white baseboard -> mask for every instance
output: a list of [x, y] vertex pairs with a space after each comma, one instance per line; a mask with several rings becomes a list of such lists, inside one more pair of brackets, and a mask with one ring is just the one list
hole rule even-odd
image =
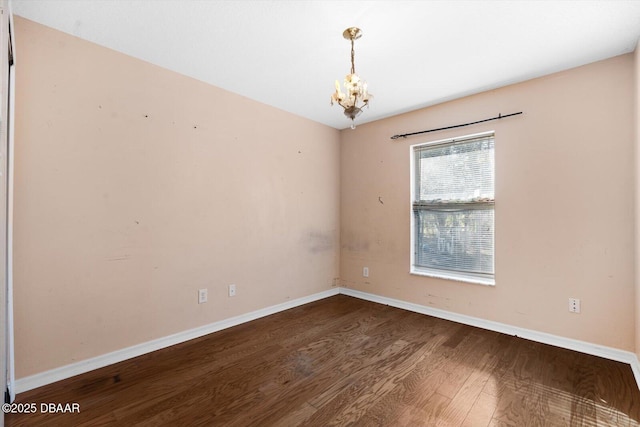
[[15, 393], [20, 393], [132, 358], [247, 322], [315, 301], [339, 294], [343, 294], [361, 299], [415, 312], [530, 340], [601, 357], [629, 364], [640, 389], [640, 363], [635, 353], [518, 327], [429, 307], [347, 288], [335, 288], [293, 300], [189, 330], [64, 366], [15, 380]]
[[630, 362], [629, 363], [635, 378], [637, 384], [640, 389], [640, 365], [637, 355], [634, 360]]
[[237, 325], [315, 301], [339, 294], [341, 290], [337, 287], [332, 289], [272, 306], [196, 328], [126, 348], [64, 366], [23, 378], [15, 379], [15, 393], [21, 393], [45, 385], [97, 369], [135, 357], [193, 339]]
[[522, 338], [571, 350], [629, 364], [631, 368], [638, 386], [640, 389], [640, 363], [635, 353], [604, 346], [545, 333], [469, 316], [395, 299], [368, 293], [348, 288], [341, 288], [340, 293], [369, 301], [387, 305], [455, 322]]

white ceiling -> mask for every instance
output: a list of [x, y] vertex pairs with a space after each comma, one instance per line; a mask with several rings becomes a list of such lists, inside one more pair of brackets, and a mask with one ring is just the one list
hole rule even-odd
[[351, 26], [361, 27], [364, 36], [355, 43], [356, 72], [366, 80], [375, 98], [356, 122], [363, 123], [633, 51], [640, 36], [640, 1], [317, 1], [123, 0], [11, 0], [12, 13], [48, 26], [338, 129], [348, 128], [350, 124], [338, 106], [329, 106], [335, 79], [342, 80], [350, 67], [350, 44], [342, 36], [343, 30]]

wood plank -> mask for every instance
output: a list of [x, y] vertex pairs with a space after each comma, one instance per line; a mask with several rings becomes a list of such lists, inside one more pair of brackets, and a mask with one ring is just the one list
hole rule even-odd
[[535, 425], [544, 425], [544, 414], [534, 409], [539, 409], [538, 400], [543, 396], [544, 390], [538, 386], [540, 372], [543, 368], [540, 358], [540, 346], [527, 340], [519, 340], [518, 345], [518, 350], [510, 366], [498, 381], [498, 402], [493, 418], [502, 424], [513, 425], [521, 425], [528, 423]]
[[622, 427], [626, 427], [632, 425], [638, 420], [640, 420], [640, 403], [634, 397], [636, 393], [637, 385], [629, 380], [633, 377], [630, 366], [598, 358], [593, 365], [596, 372], [607, 371], [608, 375], [595, 375], [594, 399], [596, 408], [596, 419], [598, 424], [605, 425], [616, 425]]
[[411, 372], [401, 381], [397, 381], [394, 390], [376, 402], [362, 418], [361, 423], [365, 425], [402, 425], [402, 420], [411, 419], [411, 414], [417, 408], [421, 408], [430, 400], [440, 385], [445, 382], [450, 374], [442, 369], [449, 359], [450, 349], [441, 345], [448, 338], [443, 335], [429, 339], [429, 344], [421, 358], [414, 366]]
[[493, 367], [497, 364], [497, 356], [490, 354], [485, 354], [483, 358], [475, 365], [471, 367], [472, 371], [465, 382], [451, 400], [451, 404], [443, 411], [439, 418], [437, 425], [462, 425], [471, 409], [480, 395], [492, 372]]
[[467, 414], [461, 425], [464, 427], [481, 427], [488, 426], [494, 415], [496, 403], [495, 398], [496, 397], [482, 391], [478, 396], [473, 405]]

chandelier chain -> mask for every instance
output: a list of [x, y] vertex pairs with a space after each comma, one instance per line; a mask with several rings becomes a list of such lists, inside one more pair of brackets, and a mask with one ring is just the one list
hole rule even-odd
[[354, 40], [352, 37], [351, 42], [351, 74], [355, 74], [355, 63], [354, 56], [355, 58], [354, 44]]

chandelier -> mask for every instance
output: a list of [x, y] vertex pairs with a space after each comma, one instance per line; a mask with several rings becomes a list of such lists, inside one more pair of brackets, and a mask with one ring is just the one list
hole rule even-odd
[[364, 107], [369, 105], [369, 100], [374, 96], [368, 93], [367, 87], [367, 83], [360, 78], [355, 72], [354, 53], [354, 41], [362, 36], [362, 32], [359, 28], [353, 27], [349, 27], [343, 33], [343, 37], [351, 42], [351, 67], [350, 74], [346, 75], [344, 82], [344, 86], [346, 93], [343, 93], [338, 80], [335, 81], [336, 92], [331, 95], [331, 106], [335, 103], [339, 104], [344, 110], [344, 115], [352, 120], [351, 129], [355, 129], [355, 125], [354, 120], [362, 111]]

